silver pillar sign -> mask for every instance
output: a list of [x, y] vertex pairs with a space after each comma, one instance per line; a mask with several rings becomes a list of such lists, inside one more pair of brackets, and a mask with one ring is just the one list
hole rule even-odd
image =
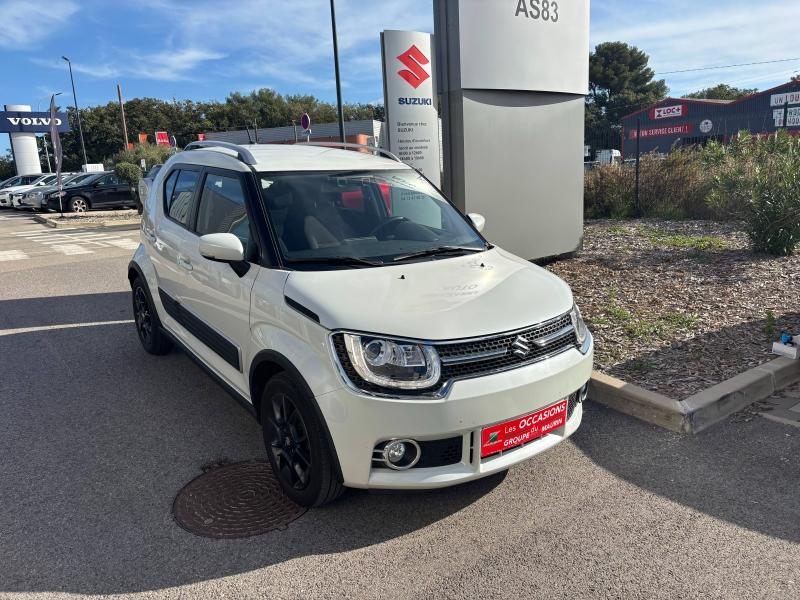
[[580, 248], [583, 232], [584, 95], [588, 92], [589, 0], [433, 0], [436, 50], [444, 137], [444, 191], [464, 213], [477, 212], [487, 217], [484, 234], [492, 242], [524, 258], [535, 259], [572, 253]]
[[388, 149], [403, 161], [419, 170], [436, 186], [440, 187], [440, 152], [438, 115], [435, 97], [435, 75], [432, 36], [428, 33], [388, 30], [381, 33], [384, 85], [384, 98], [386, 113], [386, 132]]

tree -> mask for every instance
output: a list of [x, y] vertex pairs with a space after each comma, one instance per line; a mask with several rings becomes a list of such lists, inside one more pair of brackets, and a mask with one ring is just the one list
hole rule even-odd
[[664, 80], [654, 80], [654, 71], [648, 66], [649, 56], [644, 52], [623, 42], [607, 42], [598, 45], [590, 55], [589, 70], [590, 92], [587, 101], [600, 109], [612, 126], [619, 125], [623, 116], [666, 97], [668, 89]]
[[10, 153], [4, 156], [0, 156], [0, 181], [3, 181], [9, 178], [14, 176], [16, 173], [16, 169], [14, 161]]
[[720, 82], [718, 85], [700, 90], [683, 96], [683, 98], [700, 99], [732, 100], [736, 100], [749, 95], [756, 93], [759, 89], [738, 88]]

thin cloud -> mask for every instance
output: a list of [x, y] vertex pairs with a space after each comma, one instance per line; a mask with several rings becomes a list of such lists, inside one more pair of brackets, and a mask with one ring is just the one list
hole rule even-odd
[[0, 0], [0, 15], [4, 15], [0, 21], [0, 47], [12, 49], [35, 47], [55, 32], [68, 24], [70, 18], [79, 11], [79, 6], [71, 0], [50, 0], [46, 2], [36, 2], [32, 0]]

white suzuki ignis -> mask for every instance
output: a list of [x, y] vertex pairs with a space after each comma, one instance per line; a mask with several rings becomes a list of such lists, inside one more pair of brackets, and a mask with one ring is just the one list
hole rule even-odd
[[288, 496], [302, 505], [318, 505], [335, 499], [345, 487], [422, 489], [449, 486], [501, 471], [559, 443], [577, 430], [592, 366], [593, 343], [567, 285], [550, 273], [491, 244], [480, 235], [484, 220], [479, 214], [464, 216], [415, 170], [391, 157], [321, 145], [237, 145], [209, 141], [193, 143], [170, 159], [157, 175], [143, 209], [140, 245], [128, 267], [137, 332], [146, 352], [164, 355], [174, 344], [184, 349], [260, 421], [269, 463]]

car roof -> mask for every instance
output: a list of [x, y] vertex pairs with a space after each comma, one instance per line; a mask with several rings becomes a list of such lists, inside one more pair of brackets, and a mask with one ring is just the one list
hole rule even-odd
[[[391, 159], [369, 153], [321, 146], [281, 144], [249, 144], [238, 146], [250, 153], [255, 160], [254, 169], [263, 172], [348, 170], [364, 170], [411, 169], [409, 166]], [[248, 166], [236, 159], [236, 152], [230, 148], [209, 146], [205, 148], [186, 151], [179, 153], [170, 161], [203, 165], [226, 167], [234, 161], [241, 165], [240, 171], [248, 170]]]

